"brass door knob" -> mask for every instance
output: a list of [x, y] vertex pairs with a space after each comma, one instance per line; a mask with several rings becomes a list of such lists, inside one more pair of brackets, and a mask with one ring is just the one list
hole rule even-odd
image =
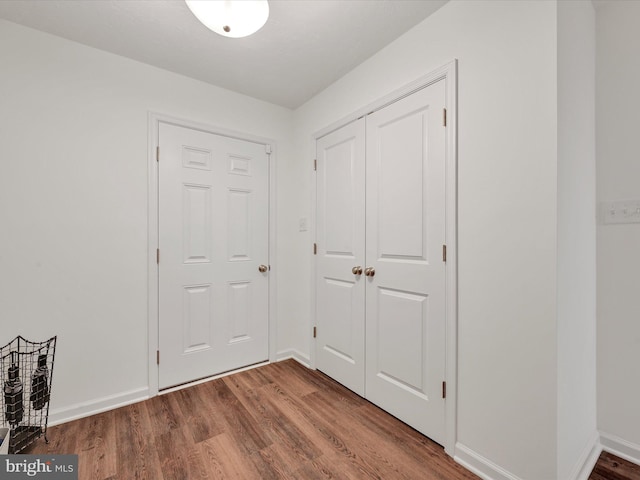
[[363, 272], [363, 270], [361, 266], [354, 266], [352, 269], [352, 273], [355, 275], [361, 275]]
[[373, 267], [369, 267], [367, 268], [366, 268], [364, 272], [365, 272], [365, 276], [373, 277], [375, 274], [375, 270]]
[[266, 265], [263, 264], [258, 267], [259, 272], [263, 273], [267, 272], [268, 268]]

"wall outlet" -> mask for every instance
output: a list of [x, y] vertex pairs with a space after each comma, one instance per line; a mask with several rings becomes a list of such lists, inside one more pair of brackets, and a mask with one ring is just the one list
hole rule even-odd
[[617, 224], [640, 223], [640, 200], [620, 200], [622, 201], [603, 202], [600, 204], [602, 224]]

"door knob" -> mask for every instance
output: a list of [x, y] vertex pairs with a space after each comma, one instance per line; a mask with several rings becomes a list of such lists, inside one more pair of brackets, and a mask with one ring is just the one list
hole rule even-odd
[[356, 266], [352, 268], [352, 273], [355, 275], [361, 275], [363, 272], [363, 270], [361, 266]]
[[263, 273], [267, 272], [268, 268], [266, 265], [263, 264], [258, 267], [259, 272]]
[[364, 272], [365, 272], [365, 276], [373, 277], [375, 274], [375, 270], [373, 267], [369, 267], [367, 268], [366, 268]]

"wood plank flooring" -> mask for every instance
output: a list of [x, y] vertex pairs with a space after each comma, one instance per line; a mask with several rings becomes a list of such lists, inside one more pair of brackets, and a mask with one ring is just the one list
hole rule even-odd
[[319, 372], [309, 370], [291, 359], [232, 375], [114, 410], [50, 428], [48, 445], [39, 439], [26, 453], [79, 454], [79, 479], [86, 480], [144, 479], [153, 480], [224, 479], [248, 480], [253, 479], [392, 479], [457, 480], [478, 478], [448, 457], [440, 446]]
[[[79, 454], [79, 480], [109, 480], [274, 479], [383, 479], [440, 480], [479, 479], [446, 455], [440, 446], [319, 372], [310, 370], [289, 359], [157, 397], [119, 409], [49, 428], [49, 445], [40, 440], [23, 453]], [[604, 452], [588, 480], [640, 480], [640, 467]]]
[[603, 452], [600, 456], [598, 461], [594, 469], [589, 478], [589, 480], [640, 480], [640, 466], [634, 464], [607, 452]]

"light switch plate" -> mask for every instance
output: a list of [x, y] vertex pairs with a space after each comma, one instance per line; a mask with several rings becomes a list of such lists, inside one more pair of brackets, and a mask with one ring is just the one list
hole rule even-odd
[[306, 217], [301, 217], [299, 220], [299, 230], [300, 232], [304, 232], [308, 230], [308, 221]]
[[601, 212], [602, 223], [607, 224], [619, 224], [640, 223], [640, 200], [622, 200], [620, 201], [602, 202], [600, 206]]

